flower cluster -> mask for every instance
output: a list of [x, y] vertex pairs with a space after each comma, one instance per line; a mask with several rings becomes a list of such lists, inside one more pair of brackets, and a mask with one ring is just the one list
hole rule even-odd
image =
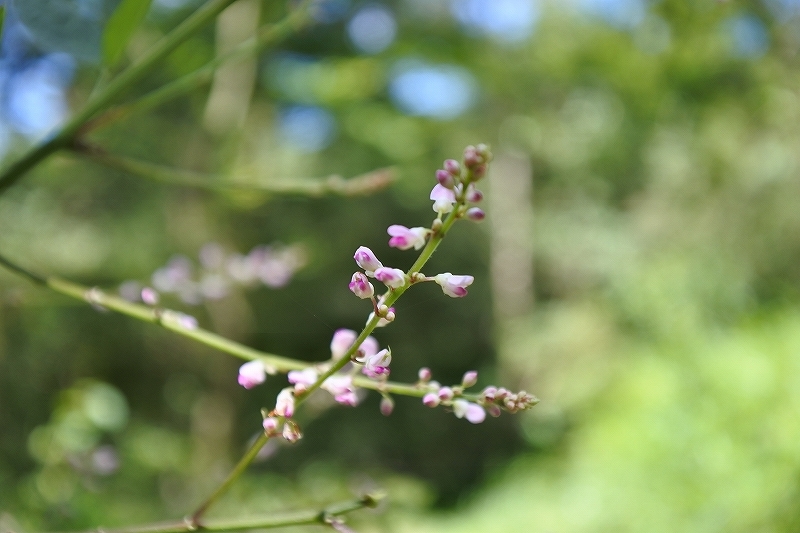
[[226, 254], [222, 246], [216, 243], [209, 243], [200, 248], [198, 269], [188, 257], [175, 255], [167, 264], [154, 272], [151, 278], [152, 287], [144, 287], [136, 281], [126, 281], [119, 288], [120, 295], [128, 301], [140, 301], [153, 307], [159, 300], [159, 293], [173, 294], [186, 304], [197, 305], [206, 300], [215, 300], [225, 297], [234, 286], [250, 287], [260, 283], [271, 288], [279, 288], [285, 286], [291, 279], [295, 272], [306, 263], [306, 253], [300, 245], [284, 246], [256, 246], [247, 255], [235, 254]]
[[487, 412], [494, 417], [500, 416], [502, 410], [513, 413], [533, 407], [539, 400], [534, 396], [524, 391], [513, 393], [504, 387], [486, 386], [479, 395], [466, 394], [465, 390], [477, 384], [478, 375], [477, 371], [469, 371], [464, 374], [461, 384], [453, 386], [442, 386], [439, 382], [431, 380], [431, 373], [429, 369], [423, 367], [419, 372], [419, 379], [418, 386], [427, 391], [422, 398], [423, 404], [429, 407], [435, 407], [442, 405], [451, 407], [455, 415], [459, 418], [466, 418], [469, 422], [476, 424], [484, 421]]

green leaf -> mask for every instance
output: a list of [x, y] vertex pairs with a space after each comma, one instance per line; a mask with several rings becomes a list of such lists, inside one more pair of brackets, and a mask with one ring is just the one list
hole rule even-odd
[[106, 25], [102, 39], [103, 62], [108, 66], [112, 66], [118, 61], [131, 37], [149, 10], [152, 0], [122, 0]]
[[10, 0], [9, 4], [19, 17], [20, 22], [28, 29], [36, 45], [46, 51], [59, 51], [69, 53], [79, 60], [91, 62], [96, 62], [100, 60], [101, 42], [104, 25], [119, 4], [121, 0]]

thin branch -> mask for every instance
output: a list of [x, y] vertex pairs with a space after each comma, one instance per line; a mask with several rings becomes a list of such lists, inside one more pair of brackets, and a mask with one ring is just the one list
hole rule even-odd
[[[365, 508], [375, 508], [385, 496], [381, 493], [367, 494], [360, 498], [331, 505], [321, 509], [313, 509], [303, 510], [266, 517], [243, 520], [217, 520], [208, 522], [199, 527], [187, 520], [123, 528], [98, 528], [81, 533], [191, 533], [199, 529], [210, 532], [225, 532], [307, 525], [324, 525], [328, 523], [331, 517], [341, 516]], [[12, 530], [4, 533], [14, 533]]]
[[160, 87], [128, 104], [123, 104], [112, 108], [87, 125], [86, 131], [98, 129], [118, 120], [153, 109], [183, 94], [203, 86], [211, 82], [215, 72], [219, 67], [227, 62], [259, 53], [268, 47], [276, 44], [303, 28], [312, 20], [311, 13], [312, 0], [305, 0], [277, 23], [258, 28], [256, 35], [244, 41], [229, 51], [216, 57], [201, 67], [175, 80]]
[[22, 157], [0, 174], [0, 194], [13, 185], [32, 168], [56, 151], [68, 146], [81, 135], [86, 124], [98, 113], [107, 108], [109, 104], [123, 92], [144, 76], [153, 66], [213, 19], [236, 0], [209, 0], [158, 42], [136, 63], [131, 66], [114, 79], [66, 123], [60, 130], [47, 140], [30, 148]]
[[[0, 264], [9, 270], [39, 285], [45, 286], [58, 293], [146, 322], [158, 325], [173, 332], [246, 361], [261, 360], [266, 366], [279, 373], [312, 368], [327, 361], [314, 363], [281, 356], [261, 351], [231, 340], [202, 328], [188, 328], [176, 319], [180, 314], [169, 309], [155, 308], [131, 302], [109, 294], [97, 288], [92, 288], [67, 281], [54, 276], [45, 277], [27, 270], [0, 254]], [[428, 392], [426, 388], [412, 384], [388, 381], [384, 382], [372, 380], [362, 376], [354, 376], [352, 384], [362, 388], [406, 396], [421, 397]], [[465, 398], [475, 402], [481, 397], [477, 394], [473, 395], [464, 394]], [[350, 357], [342, 357], [346, 364]]]
[[324, 178], [283, 179], [259, 182], [249, 182], [211, 174], [207, 174], [161, 165], [110, 153], [98, 146], [82, 143], [73, 147], [73, 152], [108, 167], [120, 170], [163, 183], [200, 188], [219, 192], [224, 191], [241, 191], [260, 192], [272, 194], [297, 195], [317, 197], [330, 194], [346, 196], [368, 195], [387, 187], [396, 179], [396, 170], [392, 167], [382, 168], [347, 179], [335, 174]]

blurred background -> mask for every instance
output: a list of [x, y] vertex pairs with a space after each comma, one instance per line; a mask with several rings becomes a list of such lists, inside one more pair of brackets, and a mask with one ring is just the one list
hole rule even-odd
[[[387, 225], [426, 226], [433, 217], [428, 197], [437, 167], [471, 143], [490, 143], [496, 159], [485, 185], [487, 221], [457, 224], [425, 271], [474, 274], [468, 298], [456, 301], [425, 285], [400, 300], [397, 322], [375, 335], [393, 350], [392, 377], [413, 382], [419, 367], [428, 365], [439, 382], [456, 383], [466, 369], [480, 370], [480, 383], [527, 389], [543, 401], [531, 411], [474, 425], [400, 397], [391, 417], [381, 417], [375, 393], [356, 409], [310, 403], [300, 417], [306, 437], [293, 447], [271, 446], [211, 514], [224, 518], [319, 505], [379, 486], [389, 491], [388, 506], [354, 514], [348, 522], [359, 531], [686, 531], [798, 531], [800, 527], [800, 75], [800, 3], [796, 0], [403, 0], [389, 1], [321, 0], [313, 24], [257, 57], [225, 65], [210, 84], [147, 113], [134, 114], [92, 134], [90, 139], [114, 154], [207, 174], [222, 190], [205, 190], [150, 180], [67, 154], [56, 154], [0, 198], [0, 252], [31, 269], [134, 296], [144, 284], [160, 288], [164, 305], [195, 315], [202, 326], [259, 349], [311, 361], [324, 360], [335, 328], [360, 328], [369, 309], [347, 290], [355, 248], [369, 245], [385, 263], [407, 269], [415, 254], [387, 249]], [[0, 287], [0, 526], [32, 531], [137, 524], [185, 515], [223, 478], [259, 429], [260, 413], [285, 383], [281, 377], [249, 392], [235, 384], [239, 361], [155, 327], [65, 299], [2, 270]], [[5, 166], [56, 128], [89, 97], [98, 76], [97, 43], [116, 2], [79, 2], [82, 15], [58, 32], [35, 16], [47, 2], [30, 0], [6, 7], [0, 65], [0, 152]], [[207, 30], [188, 41], [126, 95], [128, 101], [203, 64], [286, 13], [287, 3], [238, 0]], [[335, 174], [349, 176], [393, 165], [398, 178], [390, 188], [360, 197], [316, 197], [223, 190], [226, 183], [272, 184]], [[156, 0], [120, 60], [129, 64], [198, 6], [195, 0]]]

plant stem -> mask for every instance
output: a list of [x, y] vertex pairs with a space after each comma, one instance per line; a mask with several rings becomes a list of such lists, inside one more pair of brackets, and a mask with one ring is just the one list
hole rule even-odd
[[[237, 464], [228, 476], [215, 490], [195, 511], [191, 516], [190, 523], [195, 529], [201, 527], [200, 520], [209, 507], [215, 503], [230, 487], [246, 469], [255, 458], [260, 450], [268, 441], [270, 437], [262, 432], [253, 444]], [[207, 529], [204, 524], [202, 528]]]
[[190, 520], [186, 520], [157, 524], [124, 528], [99, 528], [82, 533], [190, 533], [200, 529], [211, 532], [223, 532], [307, 525], [325, 525], [330, 517], [341, 516], [360, 509], [376, 507], [385, 496], [380, 493], [366, 495], [358, 499], [333, 504], [321, 509], [311, 509], [279, 514], [275, 516], [232, 521], [228, 520], [220, 520], [210, 521], [200, 526], [194, 525]]
[[317, 197], [329, 194], [337, 194], [343, 196], [351, 196], [369, 194], [388, 186], [396, 179], [396, 173], [393, 167], [382, 168], [347, 179], [337, 175], [314, 179], [283, 179], [267, 181], [244, 181], [156, 164], [107, 152], [100, 147], [83, 143], [73, 148], [73, 152], [103, 165], [163, 183], [194, 187], [214, 191], [241, 191], [260, 192], [272, 194], [297, 195]]
[[62, 127], [56, 134], [45, 141], [33, 147], [0, 175], [0, 194], [13, 185], [32, 168], [53, 153], [72, 144], [81, 133], [86, 124], [99, 112], [105, 109], [114, 99], [140, 79], [159, 61], [165, 57], [186, 40], [213, 19], [235, 0], [210, 0], [154, 45], [141, 60], [131, 66], [110, 82]]
[[281, 20], [273, 24], [260, 28], [255, 36], [244, 41], [226, 53], [216, 57], [201, 67], [175, 80], [160, 87], [128, 104], [124, 104], [110, 109], [87, 126], [88, 129], [97, 129], [123, 118], [155, 108], [185, 93], [211, 82], [217, 68], [226, 62], [257, 53], [272, 45], [281, 41], [310, 22], [311, 0], [304, 0], [300, 5]]

